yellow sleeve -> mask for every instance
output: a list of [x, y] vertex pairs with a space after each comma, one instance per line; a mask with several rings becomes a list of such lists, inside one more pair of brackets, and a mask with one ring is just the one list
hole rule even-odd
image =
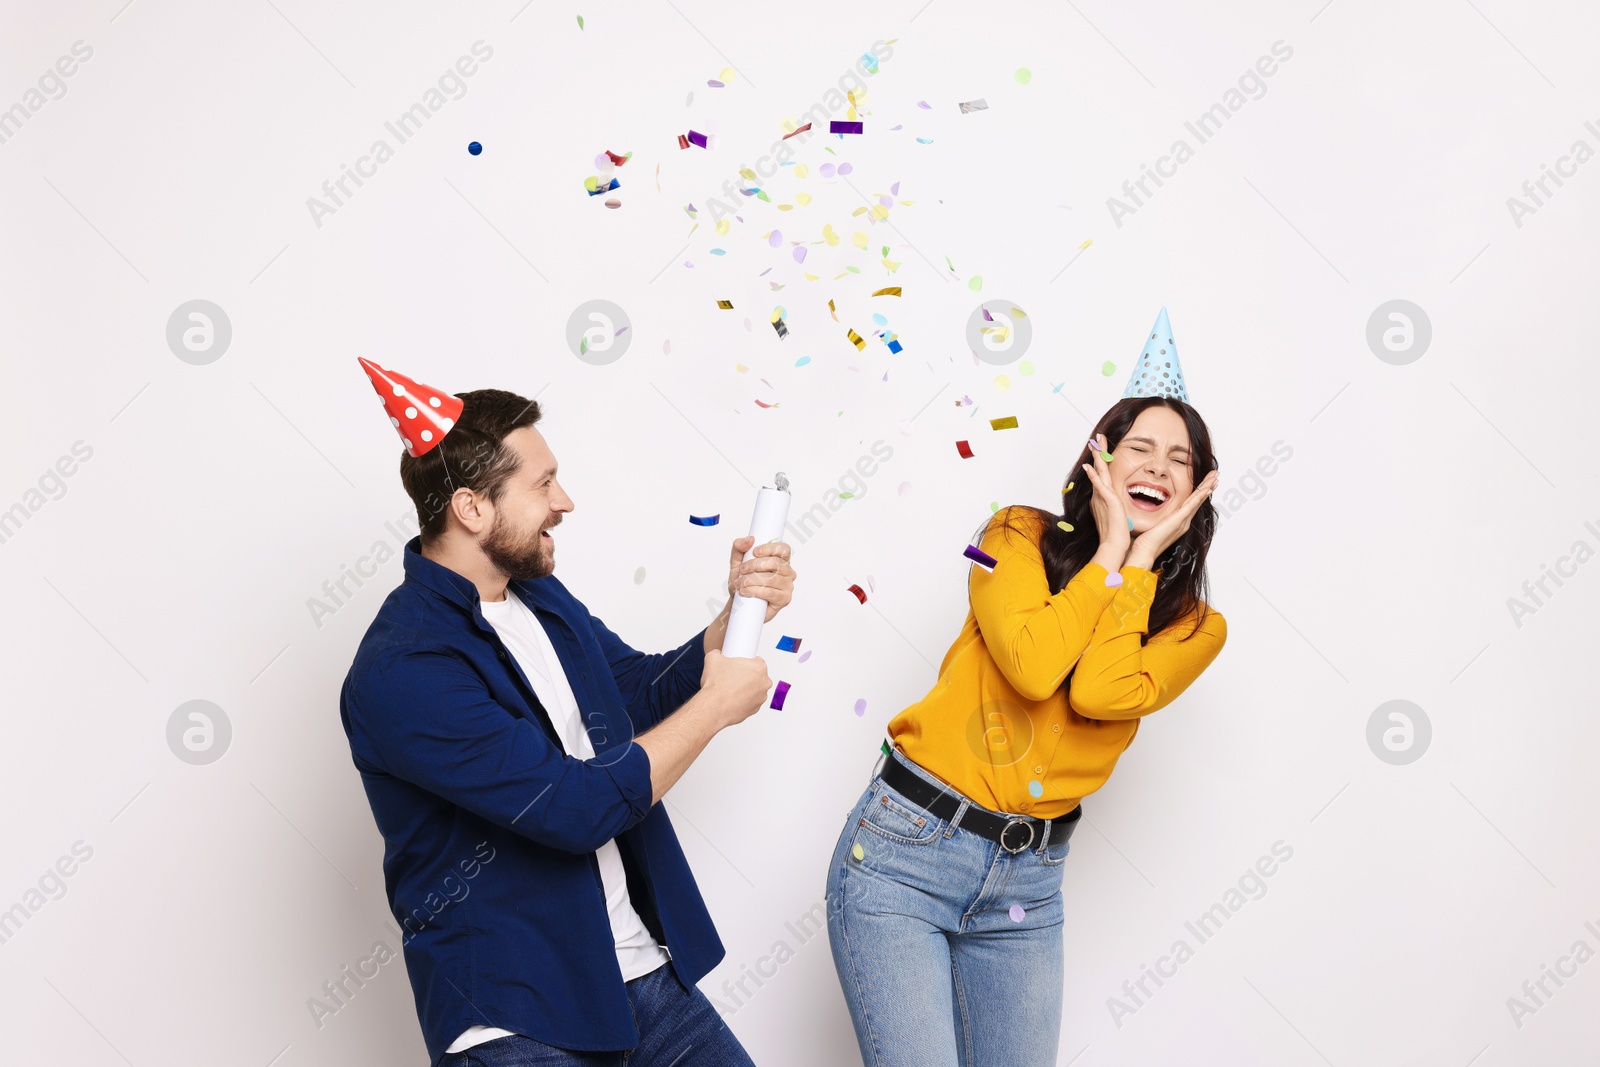
[[[1044, 700], [1059, 687], [1089, 643], [1094, 626], [1117, 592], [1103, 583], [1107, 573], [1099, 564], [1087, 564], [1058, 594], [1051, 594], [1038, 544], [1038, 517], [1007, 508], [996, 514], [978, 547], [997, 560], [993, 573], [973, 565], [968, 586], [975, 618], [989, 654], [1012, 687], [1026, 700]], [[1015, 514], [1021, 530], [1006, 530], [1001, 525], [1008, 514]]]
[[1171, 625], [1141, 646], [1140, 637], [1148, 631], [1149, 609], [1154, 599], [1157, 575], [1143, 568], [1128, 566], [1121, 569], [1126, 581], [1100, 617], [1071, 682], [1069, 697], [1073, 710], [1086, 718], [1105, 720], [1136, 719], [1167, 706], [1203, 673], [1220, 652], [1227, 638], [1226, 622], [1222, 614], [1211, 608], [1194, 636], [1182, 641], [1194, 624], [1189, 618]]

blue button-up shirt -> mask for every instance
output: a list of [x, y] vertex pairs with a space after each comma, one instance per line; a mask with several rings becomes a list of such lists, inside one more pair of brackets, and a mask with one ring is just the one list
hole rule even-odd
[[404, 955], [430, 1060], [436, 1066], [448, 1044], [472, 1024], [500, 1027], [561, 1048], [594, 1051], [631, 1049], [639, 1039], [614, 947], [596, 850], [616, 838], [632, 903], [652, 935], [668, 948], [679, 977], [691, 986], [720, 961], [725, 953], [664, 808], [653, 803], [648, 754], [632, 741], [697, 693], [704, 660], [704, 629], [675, 650], [651, 656], [632, 649], [585, 608], [554, 576], [508, 583], [508, 595], [519, 595], [545, 627], [573, 690], [596, 755], [588, 761], [570, 757], [525, 675], [480, 610], [477, 589], [469, 579], [421, 555], [417, 536], [403, 550], [404, 582], [389, 594], [362, 640], [340, 694], [341, 718], [385, 848], [383, 866], [390, 911], [404, 929]]

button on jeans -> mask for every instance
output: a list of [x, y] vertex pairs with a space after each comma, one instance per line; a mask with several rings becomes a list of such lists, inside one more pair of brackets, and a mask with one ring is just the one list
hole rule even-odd
[[[1053, 824], [1047, 838], [1016, 854], [959, 826], [969, 801], [947, 823], [892, 789], [876, 774], [851, 811], [833, 854], [827, 878], [828, 928], [834, 960], [866, 1067], [1052, 1067], [1056, 1062], [1063, 990], [1062, 871], [1070, 844]], [[891, 756], [928, 781], [950, 789], [896, 750]]]

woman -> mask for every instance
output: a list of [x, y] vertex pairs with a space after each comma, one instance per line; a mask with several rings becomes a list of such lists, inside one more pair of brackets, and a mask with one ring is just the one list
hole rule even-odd
[[832, 858], [828, 878], [830, 943], [866, 1067], [1051, 1067], [1056, 1061], [1062, 1003], [1062, 868], [1083, 797], [1102, 786], [1145, 715], [1167, 706], [1213, 662], [1227, 638], [1224, 618], [1203, 602], [1204, 565], [1217, 517], [1208, 499], [1217, 479], [1206, 425], [1186, 400], [1164, 395], [1124, 397], [1103, 416], [1064, 494], [1061, 516], [1033, 507], [1004, 508], [988, 523], [980, 547], [997, 561], [992, 571], [975, 565], [969, 576], [970, 610], [929, 694], [888, 723], [894, 749], [851, 811]]

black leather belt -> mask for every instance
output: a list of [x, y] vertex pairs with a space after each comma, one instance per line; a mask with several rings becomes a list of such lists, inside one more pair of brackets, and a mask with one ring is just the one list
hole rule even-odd
[[[1009, 853], [1018, 853], [1038, 844], [1043, 836], [1046, 820], [999, 814], [969, 802], [958, 827], [996, 842]], [[892, 754], [885, 757], [880, 775], [888, 786], [937, 817], [948, 822], [953, 818], [964, 798], [927, 781], [908, 768]], [[1069, 839], [1082, 813], [1081, 803], [1059, 820], [1049, 820], [1052, 841]]]

